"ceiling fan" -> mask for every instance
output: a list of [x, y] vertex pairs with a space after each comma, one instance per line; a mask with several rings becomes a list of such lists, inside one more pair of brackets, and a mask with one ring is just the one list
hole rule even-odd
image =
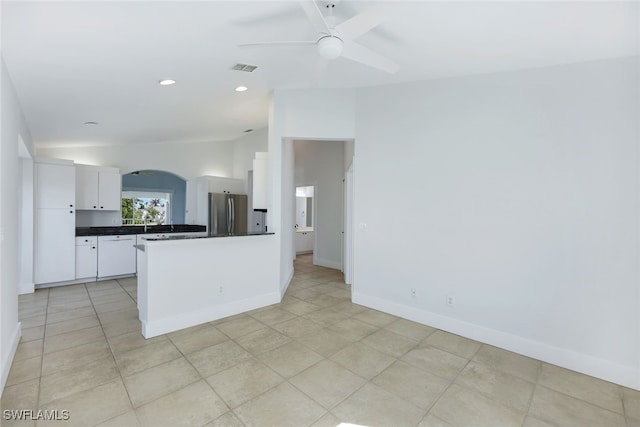
[[384, 5], [375, 6], [341, 23], [336, 25], [333, 11], [340, 0], [332, 0], [325, 2], [324, 7], [328, 12], [325, 16], [315, 0], [298, 0], [311, 24], [318, 34], [317, 40], [295, 41], [277, 41], [240, 44], [239, 47], [276, 46], [316, 45], [318, 53], [321, 57], [330, 60], [341, 57], [393, 74], [398, 71], [399, 66], [388, 58], [354, 41], [354, 39], [364, 34], [381, 23], [385, 15], [385, 9]]

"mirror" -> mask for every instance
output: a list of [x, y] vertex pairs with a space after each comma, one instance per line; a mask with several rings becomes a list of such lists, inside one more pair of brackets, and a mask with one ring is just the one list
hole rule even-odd
[[297, 228], [312, 231], [313, 227], [313, 206], [314, 186], [305, 186], [303, 187], [296, 187], [296, 215], [295, 217]]
[[140, 170], [122, 176], [122, 225], [141, 225], [145, 223], [151, 225], [174, 224], [185, 224], [186, 194], [186, 181], [180, 177], [169, 172], [158, 170]]

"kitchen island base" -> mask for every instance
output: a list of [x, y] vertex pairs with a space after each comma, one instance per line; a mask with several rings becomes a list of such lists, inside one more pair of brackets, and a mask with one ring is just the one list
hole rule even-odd
[[277, 303], [281, 298], [278, 281], [279, 266], [277, 241], [272, 234], [206, 238], [178, 239], [151, 239], [138, 246], [138, 305], [143, 337], [149, 338]]

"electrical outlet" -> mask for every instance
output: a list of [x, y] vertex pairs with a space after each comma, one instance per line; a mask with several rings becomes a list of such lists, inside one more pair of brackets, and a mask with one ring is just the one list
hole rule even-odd
[[446, 298], [446, 305], [450, 307], [453, 307], [454, 305], [454, 297], [449, 295]]
[[223, 294], [224, 292], [224, 288], [225, 287], [221, 286], [219, 288], [219, 294]]
[[416, 290], [415, 288], [411, 288], [411, 294], [412, 298], [416, 298]]

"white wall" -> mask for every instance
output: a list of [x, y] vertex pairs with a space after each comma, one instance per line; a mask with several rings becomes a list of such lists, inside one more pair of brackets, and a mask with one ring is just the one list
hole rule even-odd
[[[618, 383], [640, 389], [640, 305], [638, 268], [640, 228], [638, 134], [638, 57], [359, 90], [357, 94], [357, 166], [355, 182], [355, 278], [353, 299], [357, 302]], [[445, 296], [454, 296], [454, 307], [445, 306]], [[391, 200], [403, 201], [400, 211], [392, 206]], [[411, 287], [416, 289], [417, 298], [411, 298]]]
[[127, 173], [138, 170], [149, 169], [166, 170], [187, 179], [205, 175], [237, 178], [247, 181], [247, 172], [252, 169], [252, 161], [256, 151], [267, 151], [267, 129], [263, 128], [232, 141], [218, 141], [194, 143], [175, 143], [135, 144], [116, 146], [86, 147], [55, 147], [37, 146], [37, 152], [38, 156], [73, 160], [77, 163], [119, 167], [122, 173]]
[[253, 161], [256, 152], [263, 152], [267, 151], [267, 145], [268, 131], [266, 127], [254, 131], [234, 141], [233, 142], [233, 177], [237, 179], [243, 179], [245, 182], [245, 193], [249, 192], [248, 183], [248, 171], [253, 170]]
[[353, 162], [353, 160], [355, 152], [355, 141], [351, 140], [347, 140], [346, 142], [345, 140], [344, 151], [344, 171], [346, 172], [349, 168]]
[[19, 215], [19, 226], [20, 230], [19, 241], [19, 294], [25, 294], [34, 292], [34, 229], [34, 162], [30, 157], [21, 157], [19, 163], [20, 167], [21, 185], [19, 191], [20, 208]]
[[[342, 236], [343, 198], [342, 189], [344, 173], [344, 141], [295, 141], [295, 170], [294, 179], [296, 187], [314, 185], [314, 235], [315, 241], [314, 260], [315, 264], [331, 268], [342, 269]], [[294, 198], [294, 192], [289, 196]]]
[[281, 258], [281, 268], [280, 273], [281, 289], [285, 290], [293, 274], [293, 261], [295, 257], [294, 234], [295, 206], [293, 197], [282, 197], [283, 194], [292, 194], [293, 188], [293, 139], [304, 140], [346, 140], [355, 138], [355, 90], [330, 89], [314, 90], [283, 89], [275, 91], [270, 102], [268, 139], [270, 188], [268, 222], [269, 230], [274, 231], [280, 240]]
[[295, 223], [300, 227], [307, 227], [307, 219], [308, 215], [307, 206], [307, 197], [296, 197], [296, 204]]
[[3, 389], [20, 336], [20, 325], [18, 321], [19, 246], [20, 226], [19, 216], [20, 200], [19, 190], [22, 180], [18, 148], [20, 134], [28, 151], [33, 152], [31, 137], [19, 105], [13, 84], [6, 68], [4, 60], [0, 58], [0, 389]]
[[118, 167], [123, 174], [138, 170], [149, 169], [162, 170], [173, 173], [185, 179], [189, 179], [204, 175], [232, 177], [234, 164], [234, 141], [212, 141], [197, 143], [170, 143], [138, 144], [92, 147], [37, 147], [38, 156], [73, 160], [75, 163]]

